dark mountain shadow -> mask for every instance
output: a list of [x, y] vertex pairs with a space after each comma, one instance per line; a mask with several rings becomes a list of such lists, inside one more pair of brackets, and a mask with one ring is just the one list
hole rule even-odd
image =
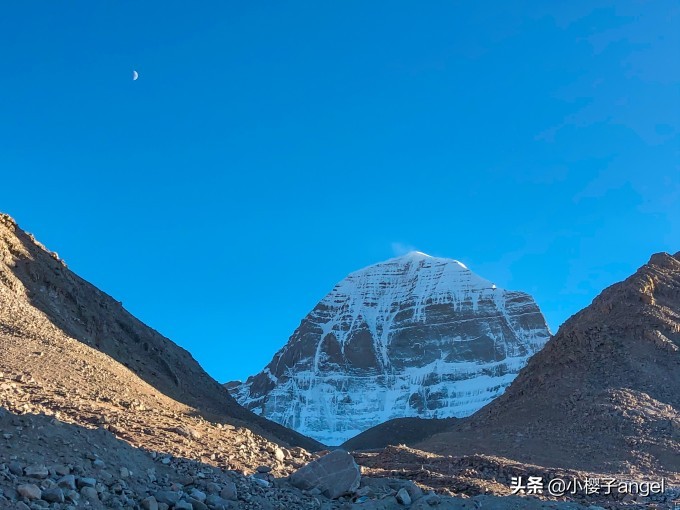
[[352, 451], [357, 450], [376, 449], [403, 444], [408, 445], [416, 443], [448, 429], [458, 420], [457, 418], [437, 419], [428, 419], [415, 417], [393, 419], [371, 428], [355, 436], [342, 444], [342, 448]]

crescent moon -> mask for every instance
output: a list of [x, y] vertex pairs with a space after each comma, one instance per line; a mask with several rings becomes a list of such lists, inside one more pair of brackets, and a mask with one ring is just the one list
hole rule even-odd
[[138, 79], [139, 75], [137, 71], [133, 70], [132, 78], [134, 82], [135, 81]]

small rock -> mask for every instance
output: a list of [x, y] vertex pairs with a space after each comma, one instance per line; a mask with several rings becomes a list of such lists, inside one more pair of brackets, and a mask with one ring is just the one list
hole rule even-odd
[[77, 486], [78, 488], [89, 487], [94, 488], [96, 485], [96, 479], [88, 477], [79, 477], [77, 481]]
[[102, 471], [99, 473], [99, 477], [104, 484], [108, 485], [112, 483], [114, 478], [112, 474], [107, 471]]
[[208, 494], [219, 494], [222, 489], [222, 487], [218, 484], [213, 482], [209, 482], [206, 486], [206, 491], [207, 489]]
[[221, 498], [225, 500], [233, 500], [231, 501], [237, 500], [237, 490], [236, 485], [232, 482], [226, 482], [224, 486], [220, 493]]
[[214, 494], [212, 494], [207, 496], [205, 503], [210, 508], [221, 508], [219, 507], [227, 508], [231, 508], [230, 504], [227, 500], [220, 497]]
[[18, 462], [14, 461], [9, 463], [8, 467], [10, 472], [15, 475], [18, 476], [22, 476], [23, 474], [23, 468], [21, 464]]
[[146, 498], [141, 501], [141, 507], [145, 510], [158, 510], [158, 503], [155, 497], [151, 496]]
[[66, 490], [65, 495], [66, 499], [72, 502], [76, 502], [79, 498], [79, 493], [74, 490]]
[[207, 497], [205, 493], [197, 489], [193, 489], [190, 493], [190, 496], [195, 499], [201, 502], [205, 502], [206, 498]]
[[272, 468], [268, 466], [258, 466], [256, 469], [257, 473], [268, 473], [272, 471]]
[[154, 496], [158, 503], [164, 503], [171, 506], [176, 505], [179, 501], [181, 496], [181, 492], [171, 491], [157, 491]]
[[180, 501], [174, 506], [174, 510], [194, 510], [192, 504], [186, 501]]
[[46, 479], [49, 475], [49, 470], [43, 465], [32, 465], [25, 467], [24, 472], [25, 476], [32, 478], [42, 479]]
[[184, 486], [188, 486], [194, 484], [195, 481], [193, 476], [186, 474], [187, 475], [180, 476], [178, 480], [180, 484]]
[[285, 460], [285, 454], [281, 448], [276, 448], [274, 454], [275, 458], [277, 461], [282, 462]]
[[42, 492], [42, 499], [48, 502], [55, 503], [64, 503], [65, 497], [62, 488], [50, 488], [52, 489], [47, 489]]
[[192, 506], [194, 510], [209, 510], [209, 508], [205, 503], [191, 497], [188, 497], [187, 500]]
[[75, 476], [73, 475], [67, 475], [57, 480], [57, 486], [63, 488], [74, 490], [76, 489], [76, 485]]
[[121, 467], [119, 472], [120, 476], [120, 478], [125, 479], [127, 479], [130, 475], [130, 471], [125, 467]]
[[58, 465], [53, 468], [56, 475], [62, 476], [69, 475], [71, 471], [71, 470], [68, 466], [62, 465]]
[[405, 505], [406, 506], [410, 505], [412, 501], [410, 496], [407, 490], [403, 487], [401, 488], [400, 488], [396, 495], [396, 499], [401, 505]]
[[42, 492], [40, 488], [34, 484], [22, 484], [17, 487], [18, 494], [25, 498], [29, 500], [37, 500], [41, 498]]
[[407, 481], [404, 487], [408, 493], [412, 501], [416, 501], [423, 496], [423, 491], [415, 482], [411, 481]]
[[56, 482], [52, 479], [47, 479], [43, 481], [42, 481], [39, 486], [43, 492], [48, 489], [58, 488], [57, 487]]
[[93, 487], [87, 486], [83, 486], [80, 492], [81, 496], [86, 500], [92, 502], [98, 502], [99, 498], [97, 490]]
[[429, 493], [423, 497], [423, 501], [429, 505], [430, 506], [436, 506], [440, 504], [441, 502], [441, 497], [436, 494], [432, 492], [430, 493]]
[[261, 487], [269, 487], [270, 483], [266, 480], [253, 476], [249, 477], [255, 484], [260, 486]]

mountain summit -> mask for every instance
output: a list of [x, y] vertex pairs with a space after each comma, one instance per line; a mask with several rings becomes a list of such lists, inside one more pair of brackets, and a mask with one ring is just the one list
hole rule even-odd
[[230, 391], [240, 403], [255, 412], [330, 445], [339, 444], [364, 430], [392, 418], [408, 416], [433, 417], [468, 416], [502, 393], [530, 357], [547, 342], [549, 333], [545, 320], [531, 296], [521, 292], [503, 290], [472, 272], [463, 263], [450, 259], [432, 257], [420, 252], [412, 252], [352, 273], [336, 285], [303, 320], [288, 342], [262, 371]]

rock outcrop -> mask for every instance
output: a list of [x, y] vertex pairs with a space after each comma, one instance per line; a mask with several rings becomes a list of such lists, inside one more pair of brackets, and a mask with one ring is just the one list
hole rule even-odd
[[469, 415], [502, 393], [530, 357], [541, 348], [549, 338], [549, 332], [540, 310], [529, 294], [503, 290], [473, 273], [458, 261], [431, 257], [416, 251], [351, 274], [337, 285], [304, 319], [285, 345], [262, 372], [230, 391], [241, 404], [257, 413], [329, 445], [336, 445], [377, 424], [396, 417], [457, 417]]
[[346, 494], [352, 494], [358, 489], [361, 479], [361, 472], [353, 457], [345, 451], [338, 449], [306, 465], [291, 475], [290, 480], [295, 487], [307, 490], [317, 488], [324, 496], [334, 499]]

